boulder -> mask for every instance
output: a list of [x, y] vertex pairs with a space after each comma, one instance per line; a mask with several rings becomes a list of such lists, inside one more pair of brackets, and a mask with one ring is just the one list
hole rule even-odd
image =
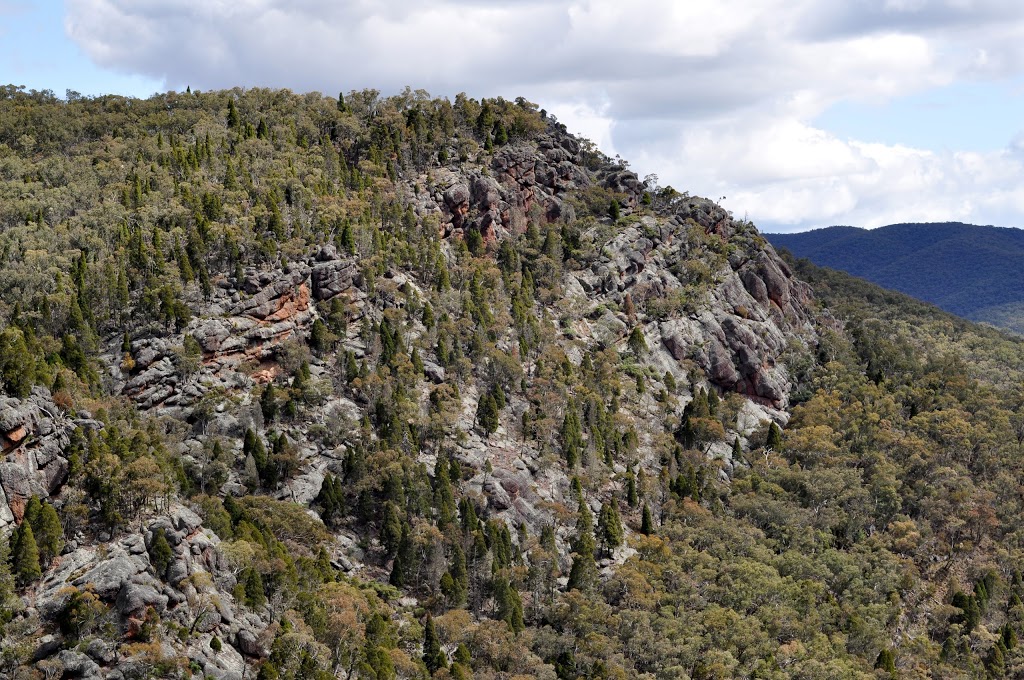
[[138, 584], [133, 582], [126, 583], [118, 593], [115, 604], [118, 610], [123, 616], [143, 618], [147, 607], [151, 606], [155, 608], [158, 613], [162, 613], [166, 608], [169, 599], [157, 590], [154, 580], [153, 583]]
[[71, 650], [63, 650], [57, 655], [57, 659], [63, 667], [64, 671], [63, 678], [75, 678], [81, 680], [97, 680], [102, 677], [99, 665], [94, 661], [83, 653]]
[[36, 648], [33, 654], [33, 660], [38, 661], [50, 657], [60, 649], [63, 644], [63, 640], [59, 635], [47, 634], [39, 638], [37, 644]]
[[359, 280], [358, 268], [354, 260], [336, 260], [318, 262], [312, 269], [311, 280], [313, 297], [317, 300], [328, 300], [353, 287]]
[[263, 658], [269, 655], [269, 651], [264, 647], [259, 638], [254, 632], [245, 628], [241, 628], [236, 635], [235, 645], [240, 652], [245, 655], [254, 658]]

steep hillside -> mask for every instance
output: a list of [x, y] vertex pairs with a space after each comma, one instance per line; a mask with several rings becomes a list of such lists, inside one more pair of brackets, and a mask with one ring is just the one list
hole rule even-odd
[[804, 267], [799, 278], [754, 229], [710, 201], [643, 183], [528, 102], [352, 92], [343, 99], [259, 90], [62, 101], [10, 88], [0, 91], [0, 526], [0, 670], [11, 677], [544, 678], [918, 677], [1018, 673], [1024, 663], [1015, 645], [1022, 618], [1018, 533], [1023, 348], [1018, 342], [841, 276]]
[[842, 270], [881, 285], [935, 304], [946, 310], [975, 321], [983, 321], [1019, 332], [1024, 331], [1024, 283], [1018, 275], [1024, 265], [1024, 230], [986, 227], [956, 223], [898, 224], [871, 230], [864, 230], [851, 227], [831, 227], [798, 234], [766, 234], [776, 247], [784, 248], [819, 265]]

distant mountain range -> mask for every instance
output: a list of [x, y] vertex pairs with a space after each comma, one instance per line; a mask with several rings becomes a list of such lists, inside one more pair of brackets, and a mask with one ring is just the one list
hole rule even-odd
[[836, 226], [795, 234], [765, 234], [774, 247], [787, 249], [797, 257], [808, 259], [817, 265], [841, 270], [888, 288], [903, 292], [963, 317], [1024, 333], [1024, 230], [949, 222], [897, 224], [870, 230], [847, 226]]

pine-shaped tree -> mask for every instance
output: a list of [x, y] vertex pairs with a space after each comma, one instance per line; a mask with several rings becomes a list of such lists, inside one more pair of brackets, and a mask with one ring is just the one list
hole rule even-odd
[[11, 573], [9, 565], [10, 550], [7, 538], [0, 536], [0, 636], [3, 636], [3, 625], [7, 617], [8, 611], [6, 606], [13, 593], [14, 585], [14, 579]]
[[627, 503], [631, 508], [635, 508], [639, 501], [636, 478], [631, 468], [627, 472], [627, 491], [626, 495], [627, 499]]
[[518, 633], [525, 628], [523, 616], [523, 607], [521, 598], [518, 592], [509, 580], [503, 576], [498, 576], [494, 579], [493, 588], [497, 611], [497, 618], [506, 622], [514, 633]]
[[896, 677], [895, 655], [891, 649], [885, 648], [879, 652], [873, 668], [890, 673], [892, 677]]
[[150, 560], [158, 576], [163, 579], [173, 558], [173, 552], [162, 530], [155, 530], [149, 549]]
[[652, 515], [648, 505], [644, 503], [642, 514], [641, 526], [640, 531], [643, 535], [648, 536], [654, 534], [654, 527]]
[[424, 626], [423, 661], [427, 668], [429, 673], [432, 674], [442, 668], [447, 668], [447, 658], [441, 648], [440, 643], [431, 615], [428, 612]]
[[402, 587], [406, 585], [410, 582], [411, 578], [412, 563], [414, 558], [413, 550], [413, 546], [408, 524], [403, 524], [401, 536], [393, 563], [389, 581], [393, 586]]
[[772, 422], [769, 427], [765, 446], [768, 449], [777, 453], [781, 453], [783, 449], [782, 431], [776, 423]]
[[478, 401], [478, 407], [476, 416], [477, 422], [486, 435], [489, 436], [495, 432], [499, 424], [499, 409], [492, 393], [488, 393]]
[[438, 528], [443, 531], [457, 520], [457, 510], [453, 492], [449, 477], [450, 468], [447, 462], [443, 457], [439, 457], [435, 466], [433, 497], [433, 504], [436, 511], [436, 521]]
[[454, 662], [450, 669], [453, 680], [469, 680], [472, 676], [471, 666], [472, 662], [470, 652], [464, 643], [460, 643], [455, 652], [454, 657]]
[[33, 532], [38, 533], [42, 511], [42, 504], [38, 496], [32, 495], [27, 502], [23, 515], [23, 521], [33, 528]]
[[597, 534], [602, 550], [609, 554], [623, 543], [624, 532], [617, 506], [614, 500], [607, 502], [603, 503], [599, 515]]
[[389, 555], [395, 554], [398, 548], [403, 535], [404, 525], [399, 509], [394, 502], [389, 501], [385, 503], [383, 519], [381, 527], [381, 541]]
[[581, 423], [574, 403], [570, 401], [566, 408], [560, 431], [560, 435], [564, 457], [569, 468], [573, 469], [580, 464], [583, 454], [583, 444]]
[[457, 540], [453, 545], [449, 570], [445, 575], [451, 578], [450, 590], [445, 594], [451, 606], [456, 607], [464, 605], [468, 593], [469, 581], [465, 553]]
[[20, 586], [25, 587], [39, 578], [42, 574], [38, 547], [31, 527], [28, 522], [23, 522], [17, 531], [17, 538], [14, 544], [12, 561], [14, 576]]
[[54, 507], [47, 503], [42, 506], [38, 522], [37, 541], [41, 562], [47, 566], [60, 553], [64, 546], [62, 524]]
[[266, 602], [266, 597], [263, 582], [260, 574], [254, 567], [247, 567], [244, 571], [242, 582], [244, 585], [244, 593], [245, 603], [251, 608], [262, 607]]
[[573, 541], [573, 560], [569, 576], [568, 589], [588, 590], [596, 583], [597, 575], [597, 566], [595, 560], [595, 540], [593, 534], [593, 521], [590, 512], [585, 503], [581, 502], [579, 506], [576, 528], [576, 535]]
[[274, 386], [272, 382], [267, 384], [260, 398], [260, 406], [265, 421], [269, 423], [275, 419], [278, 411], [278, 406]]
[[229, 128], [234, 129], [238, 127], [240, 123], [240, 119], [235, 104], [234, 99], [229, 99], [227, 118], [227, 124]]
[[639, 356], [643, 354], [647, 349], [646, 339], [642, 329], [640, 326], [635, 326], [632, 330], [628, 339], [627, 344], [630, 350], [634, 355]]

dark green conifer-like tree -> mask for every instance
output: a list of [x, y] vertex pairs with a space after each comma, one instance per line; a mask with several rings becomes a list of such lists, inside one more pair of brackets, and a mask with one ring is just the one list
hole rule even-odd
[[643, 507], [641, 524], [640, 533], [647, 536], [654, 534], [654, 527], [652, 515], [648, 505], [644, 503]]
[[602, 551], [610, 554], [613, 550], [621, 545], [624, 539], [624, 532], [617, 506], [614, 499], [602, 504], [598, 520], [597, 534]]
[[64, 546], [62, 525], [55, 508], [50, 503], [42, 504], [36, 531], [37, 543], [40, 554], [40, 559], [43, 565], [49, 565], [55, 557], [59, 555]]
[[636, 507], [639, 501], [639, 497], [637, 489], [637, 484], [636, 477], [631, 468], [627, 471], [626, 486], [627, 486], [626, 493], [627, 504], [632, 508]]
[[27, 586], [39, 578], [42, 573], [39, 557], [39, 551], [30, 522], [23, 521], [16, 533], [16, 538], [13, 549], [12, 562], [14, 575], [19, 585], [23, 587]]
[[518, 633], [524, 629], [523, 609], [521, 597], [509, 579], [499, 574], [493, 579], [492, 588], [496, 605], [496, 615], [498, 619], [506, 622], [514, 633]]
[[635, 326], [632, 330], [628, 339], [627, 344], [630, 350], [634, 355], [639, 356], [646, 352], [648, 346], [641, 326]]
[[266, 386], [263, 391], [260, 398], [260, 407], [265, 421], [269, 423], [274, 421], [278, 412], [278, 405], [276, 397], [276, 391], [273, 382], [269, 382]]
[[235, 103], [233, 98], [229, 100], [227, 116], [227, 120], [226, 121], [229, 128], [234, 129], [240, 125], [240, 120]]
[[398, 507], [392, 500], [385, 503], [382, 523], [381, 526], [381, 541], [389, 555], [395, 554], [399, 547], [404, 531], [404, 524]]
[[879, 652], [874, 665], [875, 669], [884, 671], [890, 673], [891, 677], [896, 677], [895, 655], [891, 649], [885, 648]]
[[566, 408], [560, 431], [560, 436], [564, 457], [570, 470], [576, 468], [582, 461], [584, 447], [583, 443], [581, 422], [574, 403], [570, 401]]
[[163, 579], [173, 558], [173, 552], [162, 530], [155, 530], [149, 549], [150, 560], [158, 576]]
[[499, 410], [493, 395], [489, 392], [479, 400], [476, 416], [477, 423], [486, 435], [489, 436], [495, 432], [499, 424]]
[[432, 674], [438, 670], [443, 668], [447, 668], [447, 658], [441, 648], [440, 643], [431, 615], [428, 612], [424, 626], [423, 661], [427, 668], [429, 673]]
[[402, 527], [401, 536], [397, 548], [389, 580], [390, 584], [398, 587], [402, 587], [410, 584], [414, 557], [413, 545], [408, 524], [404, 523]]
[[445, 458], [439, 457], [435, 466], [433, 497], [433, 504], [436, 511], [436, 522], [439, 529], [444, 530], [455, 522], [457, 518], [457, 508], [449, 476], [449, 466]]
[[449, 570], [445, 574], [451, 578], [450, 590], [445, 594], [451, 606], [458, 607], [465, 603], [469, 587], [469, 579], [465, 554], [459, 542], [455, 541], [452, 546], [452, 551]]
[[766, 448], [778, 453], [783, 452], [783, 445], [782, 432], [778, 425], [774, 422], [772, 422], [769, 427], [766, 440]]
[[261, 607], [266, 604], [266, 595], [262, 578], [258, 570], [253, 567], [247, 567], [244, 571], [240, 580], [243, 585], [245, 602], [250, 608], [256, 608]]
[[596, 547], [593, 532], [593, 521], [590, 511], [587, 507], [585, 502], [580, 502], [577, 516], [576, 535], [572, 543], [573, 559], [568, 582], [568, 589], [586, 591], [591, 589], [597, 581], [597, 567], [595, 559], [595, 553]]

